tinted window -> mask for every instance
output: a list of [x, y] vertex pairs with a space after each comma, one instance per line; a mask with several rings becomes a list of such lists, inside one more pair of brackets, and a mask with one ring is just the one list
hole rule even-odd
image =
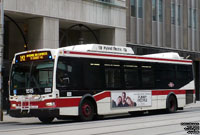
[[105, 87], [105, 83], [104, 72], [101, 62], [100, 64], [100, 60], [95, 59], [91, 59], [71, 58], [60, 57], [58, 61], [57, 71], [56, 78], [57, 83], [57, 88], [61, 90], [95, 90], [104, 89]]
[[182, 87], [189, 83], [192, 79], [193, 81], [192, 67], [188, 65], [177, 65], [176, 76], [177, 83], [178, 87]]
[[118, 89], [122, 87], [121, 82], [121, 74], [120, 63], [117, 61], [105, 61], [104, 64], [105, 74], [105, 78], [106, 88], [111, 89]]
[[153, 88], [154, 86], [154, 74], [152, 65], [142, 65], [141, 68], [142, 83], [142, 88]]
[[158, 89], [162, 89], [160, 88], [165, 89], [174, 88], [174, 87], [176, 84], [176, 74], [175, 65], [169, 64], [156, 64], [155, 74], [156, 78], [155, 80], [156, 84], [156, 88]]
[[133, 63], [126, 63], [123, 65], [124, 73], [125, 88], [128, 89], [134, 88], [138, 88], [139, 86], [139, 73], [138, 66], [137, 64], [132, 62]]
[[101, 60], [87, 59], [83, 59], [84, 62], [83, 67], [84, 80], [83, 78], [84, 86], [84, 88], [87, 89], [91, 89], [95, 90], [102, 89], [106, 86], [104, 84], [105, 79], [104, 78], [104, 74], [101, 62], [99, 61]]
[[77, 59], [60, 57], [58, 61], [56, 77], [56, 85], [58, 89], [65, 89], [66, 91], [66, 87], [68, 89], [79, 89], [83, 88], [83, 80], [82, 63], [80, 60], [81, 59]]

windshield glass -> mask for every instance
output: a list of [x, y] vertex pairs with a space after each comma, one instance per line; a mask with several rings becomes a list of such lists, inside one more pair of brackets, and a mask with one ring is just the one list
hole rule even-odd
[[11, 75], [11, 92], [10, 90], [11, 95], [14, 94], [18, 95], [29, 94], [43, 94], [52, 92], [53, 73], [53, 62], [52, 60], [50, 61], [35, 61], [23, 63], [18, 63], [13, 65]]

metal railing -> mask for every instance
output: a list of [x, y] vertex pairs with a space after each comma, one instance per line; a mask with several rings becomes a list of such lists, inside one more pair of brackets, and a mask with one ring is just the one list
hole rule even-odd
[[20, 105], [21, 112], [26, 111], [29, 113], [31, 108], [31, 106], [30, 102], [31, 102], [30, 98], [24, 97], [22, 98], [21, 99], [21, 107]]

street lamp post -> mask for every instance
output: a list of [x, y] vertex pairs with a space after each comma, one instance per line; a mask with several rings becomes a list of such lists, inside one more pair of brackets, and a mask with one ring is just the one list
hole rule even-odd
[[4, 15], [3, 4], [3, 0], [0, 0], [0, 121], [3, 121], [3, 96], [2, 81], [2, 73], [3, 57], [3, 48], [4, 46], [3, 42], [4, 26]]

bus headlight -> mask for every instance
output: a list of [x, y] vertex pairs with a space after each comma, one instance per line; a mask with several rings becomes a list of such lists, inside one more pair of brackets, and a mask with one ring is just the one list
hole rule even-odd
[[50, 107], [55, 106], [55, 102], [47, 102], [46, 105], [48, 107]]
[[16, 104], [12, 104], [11, 106], [12, 108], [16, 108]]

